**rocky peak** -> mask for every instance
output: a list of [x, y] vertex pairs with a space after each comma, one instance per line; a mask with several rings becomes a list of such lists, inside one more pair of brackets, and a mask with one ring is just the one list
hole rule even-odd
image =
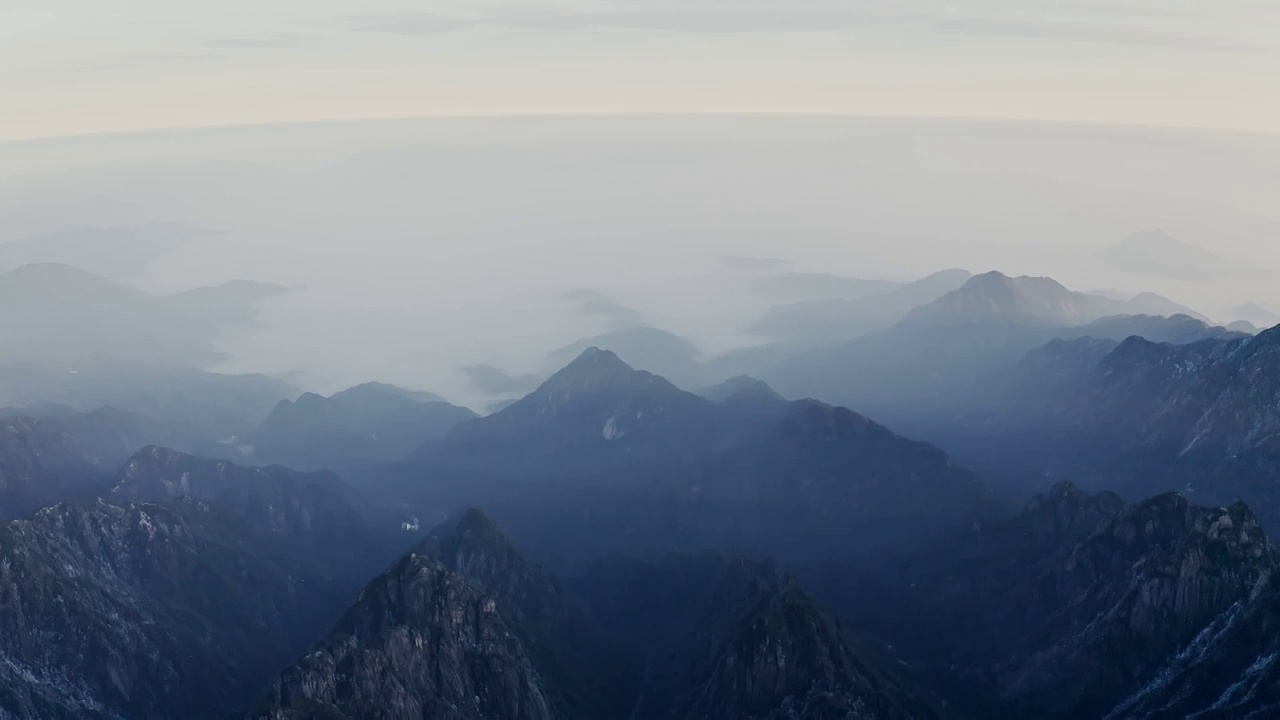
[[1034, 535], [1039, 538], [1059, 542], [1082, 538], [1091, 534], [1104, 524], [1121, 515], [1128, 507], [1115, 493], [1105, 492], [1094, 495], [1084, 492], [1072, 483], [1064, 481], [1055, 484], [1049, 493], [1036, 495], [1024, 508], [1023, 515]]
[[553, 375], [547, 382], [547, 386], [561, 387], [568, 386], [592, 386], [626, 378], [637, 371], [611, 351], [592, 346], [585, 349], [579, 356]]
[[550, 583], [550, 578], [535, 565], [527, 561], [501, 532], [485, 513], [475, 507], [466, 509], [457, 520], [436, 529], [415, 551], [436, 558], [451, 570], [473, 577], [485, 583], [527, 582], [532, 576], [539, 582]]
[[659, 659], [649, 670], [649, 680], [633, 717], [770, 718], [797, 720], [843, 717], [876, 718], [932, 718], [932, 709], [914, 702], [870, 667], [849, 648], [835, 621], [772, 563], [738, 560], [727, 566], [700, 619], [671, 656]]
[[[238, 513], [257, 528], [286, 536], [310, 535], [318, 541], [346, 551], [353, 551], [350, 533], [368, 531], [353, 492], [339, 477], [329, 472], [298, 472], [281, 466], [243, 467], [227, 461], [199, 458], [162, 447], [150, 446], [136, 453], [117, 473], [110, 497], [127, 501], [157, 501], [186, 496], [211, 502]], [[339, 530], [347, 534], [345, 541], [329, 534]]]
[[[553, 375], [532, 393], [509, 407], [473, 425], [477, 427], [508, 422], [525, 422], [538, 419], [546, 420], [563, 415], [578, 416], [583, 420], [602, 423], [613, 415], [641, 412], [646, 408], [655, 410], [665, 403], [683, 401], [692, 396], [680, 390], [663, 378], [644, 371], [635, 370], [609, 351], [591, 346], [575, 360]], [[639, 418], [616, 418], [613, 431], [598, 429], [604, 435], [617, 437], [626, 430], [620, 426], [630, 424]]]
[[244, 712], [282, 662], [288, 662], [331, 620], [353, 589], [330, 579], [306, 556], [292, 553], [258, 537], [234, 515], [202, 502], [182, 498], [163, 503], [117, 504], [101, 500], [84, 504], [63, 503], [42, 509], [28, 519], [0, 525], [0, 592], [6, 612], [0, 614], [0, 715], [29, 718], [227, 717]]
[[553, 576], [514, 547], [483, 512], [473, 508], [441, 527], [367, 587], [328, 641], [284, 674], [272, 692], [273, 718], [312, 717], [299, 708], [338, 708], [349, 714], [372, 711], [359, 703], [386, 697], [389, 704], [378, 707], [408, 708], [403, 717], [570, 719], [620, 718], [631, 701], [631, 681], [622, 655]]
[[445, 567], [436, 557], [412, 551], [364, 589], [328, 638], [281, 675], [269, 691], [266, 702], [256, 717], [283, 720], [322, 717], [436, 717], [454, 720], [480, 720], [500, 717], [515, 720], [551, 720], [555, 716], [540, 679], [520, 639], [504, 620], [498, 601], [473, 581]]

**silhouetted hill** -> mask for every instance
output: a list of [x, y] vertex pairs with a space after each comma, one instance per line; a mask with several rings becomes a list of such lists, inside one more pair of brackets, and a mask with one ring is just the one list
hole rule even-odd
[[154, 260], [195, 240], [211, 236], [207, 230], [178, 223], [161, 223], [131, 225], [83, 227], [8, 241], [0, 243], [0, 272], [38, 263], [59, 263], [77, 267], [91, 273], [118, 281], [128, 282], [142, 275]]
[[0, 397], [8, 398], [6, 404], [19, 405], [58, 403], [85, 413], [109, 406], [164, 423], [170, 432], [184, 438], [207, 443], [242, 434], [258, 426], [282, 399], [297, 396], [299, 391], [284, 381], [260, 375], [227, 375], [163, 364], [157, 365], [100, 355], [63, 366], [0, 367]]
[[657, 375], [633, 369], [611, 352], [591, 347], [527, 396], [492, 415], [461, 424], [436, 443], [425, 444], [411, 461], [414, 466], [525, 479], [581, 474], [663, 458], [671, 458], [731, 441], [742, 430], [729, 421], [733, 417], [708, 399], [683, 391]]
[[1246, 337], [1247, 333], [1239, 333], [1220, 326], [1212, 326], [1198, 319], [1185, 315], [1162, 316], [1142, 315], [1116, 315], [1104, 317], [1077, 328], [1059, 333], [1062, 339], [1073, 339], [1077, 337], [1122, 340], [1132, 336], [1138, 336], [1151, 341], [1175, 344], [1186, 344], [1208, 339], [1236, 339]]
[[892, 325], [908, 315], [914, 308], [927, 304], [960, 287], [972, 276], [963, 270], [944, 270], [914, 282], [856, 298], [828, 298], [801, 301], [773, 308], [762, 318], [748, 328], [749, 332], [777, 340], [809, 347], [834, 344]]
[[0, 353], [0, 364], [35, 364], [64, 366], [101, 352], [128, 361], [203, 367], [219, 357], [214, 346], [220, 326], [253, 318], [257, 301], [285, 290], [276, 286], [238, 282], [166, 296], [154, 296], [67, 265], [49, 263], [23, 266], [0, 275], [0, 331], [9, 341]]
[[1230, 309], [1230, 316], [1233, 320], [1247, 322], [1258, 328], [1270, 328], [1280, 323], [1280, 315], [1257, 303], [1247, 303]]
[[1177, 340], [1235, 336], [1224, 329], [1212, 328], [1186, 315], [1168, 318], [1122, 315], [1129, 302], [1072, 292], [1049, 278], [1010, 278], [998, 273], [988, 273], [971, 278], [963, 287], [913, 311], [908, 317], [894, 326], [838, 346], [799, 353], [765, 370], [761, 377], [786, 396], [816, 398], [856, 408], [917, 433], [972, 401], [973, 387], [985, 377], [1009, 370], [1029, 351], [1056, 338], [1098, 337], [1122, 339], [1137, 332]]
[[731, 378], [717, 385], [699, 390], [698, 395], [719, 403], [754, 403], [785, 402], [782, 397], [775, 392], [764, 381], [744, 375], [740, 375]]
[[677, 456], [651, 455], [648, 461], [490, 491], [482, 496], [487, 507], [531, 549], [570, 568], [606, 552], [652, 554], [722, 549], [755, 557], [808, 558], [814, 553], [858, 555], [914, 542], [977, 514], [999, 510], [1000, 503], [983, 483], [932, 446], [905, 439], [851, 411], [809, 402], [785, 403], [769, 418], [746, 412], [756, 428], [727, 449], [708, 444]]
[[425, 442], [443, 437], [459, 423], [478, 417], [473, 411], [447, 403], [433, 394], [410, 391], [378, 383], [367, 383], [335, 394], [328, 398], [308, 392], [293, 400], [282, 400], [258, 428], [240, 441], [253, 449], [247, 457], [257, 464], [278, 463], [301, 469], [342, 468], [363, 463], [395, 461], [404, 458]]
[[1131, 273], [1181, 281], [1204, 282], [1218, 279], [1250, 270], [1245, 263], [1217, 255], [1205, 249], [1178, 241], [1163, 231], [1156, 229], [1137, 233], [1122, 240], [1103, 251], [1100, 257], [1115, 268]]
[[637, 327], [618, 330], [579, 341], [551, 353], [547, 359], [551, 368], [562, 368], [587, 350], [594, 347], [613, 352], [632, 366], [661, 376], [681, 387], [697, 387], [704, 381], [699, 350], [687, 339], [666, 331], [650, 327]]
[[997, 272], [988, 272], [971, 278], [959, 288], [926, 305], [916, 308], [907, 315], [906, 322], [923, 325], [967, 325], [1000, 324], [1034, 326], [1077, 326], [1113, 313], [1115, 301], [1071, 291], [1048, 277], [1009, 277]]

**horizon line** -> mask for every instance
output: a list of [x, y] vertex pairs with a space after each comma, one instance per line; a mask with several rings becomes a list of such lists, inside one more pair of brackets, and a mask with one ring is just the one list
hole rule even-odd
[[1000, 124], [1015, 124], [1156, 131], [1207, 133], [1268, 137], [1280, 136], [1280, 131], [1110, 121], [965, 115], [866, 113], [814, 111], [730, 111], [563, 111], [496, 113], [472, 112], [374, 116], [340, 116], [310, 119], [161, 126], [4, 138], [0, 138], [0, 146], [69, 140], [124, 137], [141, 135], [207, 131], [263, 129], [310, 125], [473, 119], [539, 119], [652, 117], [657, 118], [733, 117], [788, 118], [822, 118], [860, 120], [880, 120], [949, 121]]

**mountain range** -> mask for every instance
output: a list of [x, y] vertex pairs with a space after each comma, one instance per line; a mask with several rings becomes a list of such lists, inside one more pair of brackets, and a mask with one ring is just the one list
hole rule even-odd
[[[940, 693], [959, 714], [982, 717], [1104, 718], [1151, 718], [1176, 716], [1154, 697], [1175, 698], [1186, 709], [1208, 711], [1224, 684], [1199, 689], [1169, 684], [1174, 672], [1192, 667], [1209, 676], [1222, 669], [1202, 651], [1226, 625], [1262, 607], [1276, 567], [1275, 552], [1248, 506], [1198, 507], [1172, 492], [1129, 505], [1113, 494], [1088, 495], [1067, 483], [1034, 499], [1015, 517], [982, 521], [954, 531], [885, 569], [879, 581], [850, 581], [833, 592], [856, 627], [891, 645], [917, 677], [935, 677]], [[1237, 706], [1259, 714], [1268, 706], [1265, 697], [1243, 698]]]
[[303, 474], [283, 468], [245, 468], [153, 447], [138, 452], [121, 467], [100, 499], [56, 504], [0, 526], [4, 638], [0, 706], [16, 716], [45, 718], [220, 717], [249, 710], [275, 672], [318, 638], [368, 577], [366, 568], [387, 563], [399, 553], [405, 533], [381, 510], [364, 503], [355, 492], [333, 474]]
[[1100, 254], [1100, 259], [1114, 267], [1125, 272], [1177, 281], [1204, 282], [1258, 272], [1245, 262], [1219, 255], [1205, 249], [1179, 241], [1162, 230], [1156, 229], [1134, 234], [1107, 248]]
[[72, 363], [97, 354], [106, 354], [122, 360], [143, 361], [153, 365], [174, 364], [202, 367], [219, 358], [214, 343], [222, 326], [253, 319], [258, 302], [288, 291], [281, 286], [241, 281], [159, 297], [64, 264], [48, 263], [22, 266], [0, 275], [0, 331], [9, 341], [0, 356], [0, 364], [54, 366], [66, 370]]
[[589, 349], [524, 399], [492, 415], [461, 424], [439, 441], [425, 444], [408, 462], [392, 467], [372, 486], [427, 513], [442, 504], [477, 503], [544, 555], [572, 564], [590, 560], [589, 554], [611, 550], [682, 551], [712, 547], [783, 556], [803, 555], [823, 546], [857, 548], [857, 552], [903, 543], [972, 514], [997, 510], [1000, 504], [983, 482], [928, 444], [910, 441], [856, 413], [814, 401], [786, 402], [762, 384], [748, 382], [745, 396], [733, 392], [720, 403], [680, 390], [661, 378], [632, 368], [608, 351]]
[[[815, 282], [886, 323], [833, 348], [805, 349], [754, 374], [699, 381], [714, 366], [657, 330], [629, 327], [601, 339], [651, 338], [694, 363], [680, 384], [600, 346], [581, 347], [525, 395], [483, 417], [428, 393], [370, 382], [327, 397], [297, 391], [277, 380], [96, 355], [63, 368], [6, 373], [13, 392], [0, 422], [0, 715], [22, 718], [456, 718], [749, 720], [1268, 717], [1279, 709], [1278, 554], [1266, 536], [1280, 521], [1274, 480], [1280, 470], [1280, 328], [1249, 335], [1212, 325], [1157, 295], [1118, 299], [1074, 292], [1049, 279], [984, 274], [886, 286]], [[577, 295], [600, 313], [631, 317], [605, 296]], [[911, 308], [893, 297], [937, 295]]]
[[1229, 502], [1240, 497], [1255, 505], [1269, 527], [1278, 521], [1267, 469], [1275, 464], [1280, 417], [1276, 404], [1275, 368], [1280, 336], [1275, 328], [1251, 337], [1214, 339], [1178, 345], [1131, 337], [1117, 344], [1086, 339], [1055, 343], [1027, 357], [1018, 367], [984, 387], [986, 402], [974, 405], [962, 415], [934, 425], [942, 445], [963, 450], [961, 454], [976, 466], [1009, 476], [1071, 477], [1094, 488], [1111, 488], [1134, 498], [1164, 489], [1181, 489], [1206, 502]]
[[1011, 278], [995, 272], [974, 276], [960, 288], [913, 310], [898, 324], [837, 346], [806, 351], [781, 360], [757, 374], [786, 396], [818, 398], [860, 409], [911, 430], [943, 408], [970, 401], [967, 395], [985, 377], [1011, 368], [1028, 352], [1057, 338], [1084, 336], [1120, 340], [1140, 332], [1169, 340], [1190, 341], [1214, 337], [1243, 337], [1224, 329], [1210, 326], [1184, 312], [1169, 318], [1130, 313], [1131, 309], [1148, 307], [1154, 303], [1149, 296], [1138, 301], [1121, 301], [1071, 291], [1049, 278]]
[[99, 354], [88, 357], [65, 366], [11, 367], [0, 369], [0, 395], [12, 412], [30, 414], [55, 405], [70, 413], [89, 413], [105, 408], [115, 408], [163, 425], [171, 440], [186, 448], [220, 441], [244, 434], [259, 425], [282, 399], [298, 396], [299, 391], [287, 381], [262, 375], [236, 375], [210, 372], [189, 367], [131, 361]]
[[[619, 595], [612, 585], [585, 580], [572, 587], [595, 602], [595, 610], [513, 546], [481, 512], [472, 509], [416, 547], [366, 587], [330, 636], [279, 677], [258, 717], [276, 719], [310, 717], [367, 717], [387, 712], [402, 717], [487, 718], [823, 718], [849, 716], [876, 718], [930, 717], [929, 706], [900, 689], [855, 655], [834, 620], [772, 564], [715, 559], [706, 564], [699, 590], [662, 598], [658, 607], [621, 607], [635, 599]], [[651, 616], [653, 633], [640, 638], [620, 636], [595, 617]], [[637, 571], [663, 586], [675, 580], [660, 569], [626, 563], [590, 573], [624, 582]]]
[[434, 394], [411, 391], [380, 383], [365, 383], [326, 397], [306, 392], [294, 400], [281, 400], [258, 428], [239, 439], [240, 456], [259, 464], [281, 464], [300, 469], [339, 469], [356, 465], [395, 461], [405, 457], [423, 443], [444, 436], [457, 424], [478, 417], [472, 410], [451, 404]]

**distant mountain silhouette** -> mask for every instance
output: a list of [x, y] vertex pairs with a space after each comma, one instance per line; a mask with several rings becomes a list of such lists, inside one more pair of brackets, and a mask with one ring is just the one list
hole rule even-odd
[[994, 271], [973, 277], [960, 288], [914, 310], [898, 324], [838, 346], [799, 353], [761, 371], [760, 377], [787, 396], [814, 397], [860, 409], [912, 431], [935, 418], [947, 406], [963, 401], [979, 379], [1014, 365], [1025, 353], [1056, 338], [1073, 338], [1090, 335], [1120, 339], [1145, 331], [1175, 340], [1230, 336], [1225, 330], [1210, 328], [1193, 319], [1109, 318], [1126, 312], [1131, 303], [1071, 291], [1050, 278], [1009, 277]]
[[1257, 303], [1247, 303], [1230, 309], [1230, 316], [1233, 320], [1247, 322], [1258, 328], [1264, 329], [1280, 325], [1280, 315]]
[[1117, 303], [1108, 299], [1071, 291], [1048, 277], [1009, 277], [997, 272], [990, 272], [972, 277], [959, 288], [930, 303], [912, 310], [905, 319], [908, 323], [940, 325], [997, 324], [1033, 326], [1071, 326], [1080, 325], [1113, 313]]
[[719, 259], [725, 267], [731, 270], [739, 272], [766, 272], [777, 271], [790, 265], [791, 261], [777, 258], [742, 256], [723, 256]]
[[0, 332], [9, 340], [0, 352], [0, 364], [66, 365], [98, 353], [154, 365], [169, 364], [203, 367], [219, 357], [214, 344], [221, 326], [253, 318], [256, 302], [285, 290], [281, 287], [239, 281], [168, 296], [154, 296], [67, 265], [49, 263], [23, 266], [0, 275]]
[[1152, 341], [1176, 344], [1185, 344], [1207, 339], [1232, 339], [1244, 337], [1250, 333], [1242, 333], [1218, 326], [1212, 326], [1196, 318], [1184, 314], [1168, 316], [1136, 315], [1122, 315], [1108, 316], [1058, 334], [1062, 339], [1072, 339], [1076, 337], [1088, 337], [1120, 340], [1136, 335]]
[[963, 285], [972, 275], [965, 270], [945, 270], [930, 275], [920, 280], [857, 298], [828, 298], [802, 301], [773, 308], [762, 318], [747, 329], [754, 334], [779, 340], [809, 346], [834, 344], [889, 326], [900, 320], [917, 307], [931, 302]]
[[307, 392], [294, 400], [282, 400], [257, 429], [242, 438], [241, 444], [252, 447], [251, 460], [256, 463], [278, 463], [301, 469], [341, 469], [368, 462], [388, 462], [404, 458], [425, 442], [442, 437], [459, 423], [477, 417], [473, 411], [446, 402], [432, 393], [417, 392], [379, 383], [366, 383], [326, 397]]
[[792, 272], [762, 277], [755, 281], [753, 289], [757, 294], [767, 297], [795, 301], [822, 299], [855, 299], [884, 293], [899, 287], [901, 283], [891, 281], [855, 278], [825, 273], [814, 273]]
[[552, 352], [547, 361], [552, 368], [559, 368], [569, 363], [589, 348], [598, 347], [614, 353], [633, 366], [661, 376], [682, 387], [696, 387], [702, 384], [703, 372], [699, 350], [691, 341], [673, 333], [653, 327], [632, 327], [581, 340]]
[[714, 422], [723, 413], [715, 403], [678, 388], [660, 376], [634, 369], [610, 351], [591, 347], [522, 399], [489, 416], [461, 424], [437, 442], [425, 444], [413, 462], [523, 477], [585, 471], [634, 463], [650, 455], [673, 456], [680, 454], [680, 448], [697, 448], [709, 438], [733, 436], [730, 424]]
[[1169, 317], [1179, 315], [1189, 316], [1212, 326], [1213, 322], [1209, 318], [1187, 307], [1162, 296], [1151, 292], [1142, 292], [1125, 301], [1126, 305], [1123, 309], [1126, 314], [1161, 316]]
[[282, 285], [242, 280], [232, 280], [216, 286], [198, 288], [173, 294], [166, 297], [166, 304], [169, 311], [191, 316], [204, 316], [221, 322], [232, 323], [249, 321], [257, 316], [257, 305], [268, 298], [289, 293], [290, 289]]
[[97, 355], [62, 366], [38, 366], [0, 367], [0, 396], [10, 405], [57, 403], [85, 413], [104, 407], [117, 408], [167, 424], [170, 437], [184, 438], [179, 444], [220, 441], [245, 433], [259, 425], [281, 399], [298, 396], [298, 390], [283, 381], [260, 375], [224, 375], [165, 364], [158, 365], [103, 355]]
[[776, 402], [785, 402], [783, 398], [763, 381], [746, 375], [740, 375], [731, 378], [717, 385], [700, 390], [697, 394], [719, 403]]
[[1110, 488], [1132, 498], [1173, 489], [1189, 493], [1199, 502], [1224, 503], [1242, 499], [1251, 504], [1268, 527], [1280, 527], [1280, 496], [1268, 478], [1280, 462], [1280, 415], [1275, 368], [1280, 356], [1280, 332], [1275, 329], [1237, 339], [1211, 339], [1177, 346], [1132, 336], [1109, 349], [1105, 346], [1084, 347], [1079, 343], [1054, 343], [1030, 355], [1018, 366], [995, 376], [974, 394], [987, 401], [971, 405], [968, 415], [946, 418], [926, 434], [989, 476], [1025, 484], [1030, 478], [1071, 477], [1092, 488]]
[[536, 374], [514, 374], [492, 365], [484, 364], [476, 364], [462, 367], [461, 373], [466, 376], [469, 387], [474, 390], [491, 395], [501, 396], [514, 394], [523, 395], [535, 388], [544, 378]]
[[1227, 330], [1241, 333], [1251, 335], [1257, 334], [1260, 330], [1260, 328], [1247, 321], [1240, 320], [1230, 323], [1225, 326]]
[[1205, 282], [1229, 276], [1255, 272], [1247, 263], [1217, 255], [1207, 250], [1177, 240], [1161, 230], [1150, 230], [1132, 235], [1109, 247], [1101, 253], [1101, 258], [1115, 268], [1131, 273], [1181, 281]]
[[634, 308], [624, 305], [608, 295], [599, 291], [583, 288], [579, 288], [568, 293], [567, 297], [577, 303], [579, 311], [586, 315], [605, 317], [617, 328], [624, 329], [638, 326], [643, 323], [642, 314]]
[[81, 268], [90, 273], [122, 282], [132, 281], [143, 275], [153, 261], [196, 240], [214, 236], [211, 231], [178, 223], [153, 223], [149, 224], [78, 228], [0, 243], [0, 272], [6, 272], [22, 266], [41, 263], [61, 263]]

